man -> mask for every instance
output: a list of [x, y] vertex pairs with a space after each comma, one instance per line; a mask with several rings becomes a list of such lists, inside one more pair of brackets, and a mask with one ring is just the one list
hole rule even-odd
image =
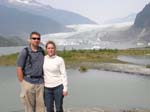
[[40, 38], [40, 34], [37, 32], [32, 32], [30, 35], [30, 42], [29, 47], [25, 48], [20, 52], [17, 62], [17, 73], [18, 79], [21, 85], [21, 95], [20, 95], [22, 103], [23, 103], [25, 108], [25, 112], [44, 112], [45, 110], [44, 102], [43, 97], [44, 82], [43, 77], [43, 70], [44, 54], [43, 49], [39, 46], [41, 37]]

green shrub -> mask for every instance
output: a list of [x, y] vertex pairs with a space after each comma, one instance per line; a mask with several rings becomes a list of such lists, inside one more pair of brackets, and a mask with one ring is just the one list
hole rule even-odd
[[87, 72], [87, 68], [83, 66], [80, 66], [79, 71], [82, 72]]
[[146, 68], [150, 68], [150, 65], [146, 65]]

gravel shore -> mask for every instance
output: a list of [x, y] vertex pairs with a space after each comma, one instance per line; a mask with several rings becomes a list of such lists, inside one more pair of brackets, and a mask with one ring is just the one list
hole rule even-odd
[[99, 69], [109, 71], [120, 72], [133, 74], [142, 75], [150, 75], [150, 68], [146, 68], [145, 66], [140, 65], [126, 64], [118, 64], [110, 63], [107, 63], [103, 64], [99, 64], [94, 66], [96, 67], [97, 69], [99, 65]]
[[75, 109], [66, 109], [65, 112], [150, 112], [150, 110], [138, 109], [122, 110], [123, 109], [108, 109], [94, 108], [81, 108], [77, 109], [73, 108]]
[[81, 63], [76, 64], [78, 63], [76, 63], [71, 65], [70, 64], [68, 68], [76, 68], [74, 69], [81, 67], [79, 66], [83, 66], [88, 69], [94, 69], [107, 71], [118, 72], [133, 74], [141, 75], [145, 75], [150, 76], [150, 68], [146, 68], [146, 66], [140, 65], [128, 64], [112, 63], [98, 63], [88, 62], [85, 62]]

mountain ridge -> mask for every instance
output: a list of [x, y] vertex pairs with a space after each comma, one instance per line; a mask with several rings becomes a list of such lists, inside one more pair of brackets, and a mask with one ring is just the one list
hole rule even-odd
[[148, 3], [137, 15], [134, 23], [133, 28], [137, 33], [138, 31], [137, 35], [138, 33], [137, 38], [138, 36], [138, 41], [144, 42], [148, 43], [150, 40], [150, 3]]
[[45, 17], [43, 17], [18, 10], [14, 8], [8, 8], [10, 7], [0, 5], [0, 25], [1, 23], [0, 29], [0, 33], [1, 35], [18, 36], [26, 36], [32, 31], [38, 31], [42, 34], [44, 34], [54, 32], [64, 31], [68, 28], [66, 28], [60, 24], [53, 20]]
[[56, 9], [52, 7], [49, 5], [43, 4], [39, 2], [38, 2], [35, 0], [23, 0], [23, 1], [21, 0], [22, 2], [24, 1], [28, 1], [30, 3], [26, 3], [16, 2], [19, 0], [13, 0], [13, 2], [9, 2], [9, 0], [4, 1], [5, 0], [0, 0], [1, 1], [3, 1], [3, 5], [7, 5], [9, 7], [13, 7], [19, 10], [20, 10], [30, 13], [42, 16], [47, 17], [54, 20], [59, 23], [63, 25], [78, 24], [97, 24], [97, 23], [93, 21], [88, 18], [74, 12], [72, 12], [64, 10]]
[[143, 9], [143, 10], [138, 13], [135, 20], [134, 25], [135, 28], [142, 28], [140, 29], [145, 28], [150, 28], [150, 3], [148, 3]]

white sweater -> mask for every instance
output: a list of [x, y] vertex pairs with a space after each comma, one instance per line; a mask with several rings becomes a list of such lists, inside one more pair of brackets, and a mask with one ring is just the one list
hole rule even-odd
[[63, 91], [67, 91], [68, 87], [67, 86], [67, 82], [68, 84], [67, 78], [65, 66], [63, 58], [60, 57], [56, 55], [51, 57], [47, 55], [46, 55], [44, 59], [44, 63], [43, 67], [44, 73], [44, 77], [45, 87], [49, 87], [52, 88], [57, 86], [61, 84], [63, 84], [64, 88]]

